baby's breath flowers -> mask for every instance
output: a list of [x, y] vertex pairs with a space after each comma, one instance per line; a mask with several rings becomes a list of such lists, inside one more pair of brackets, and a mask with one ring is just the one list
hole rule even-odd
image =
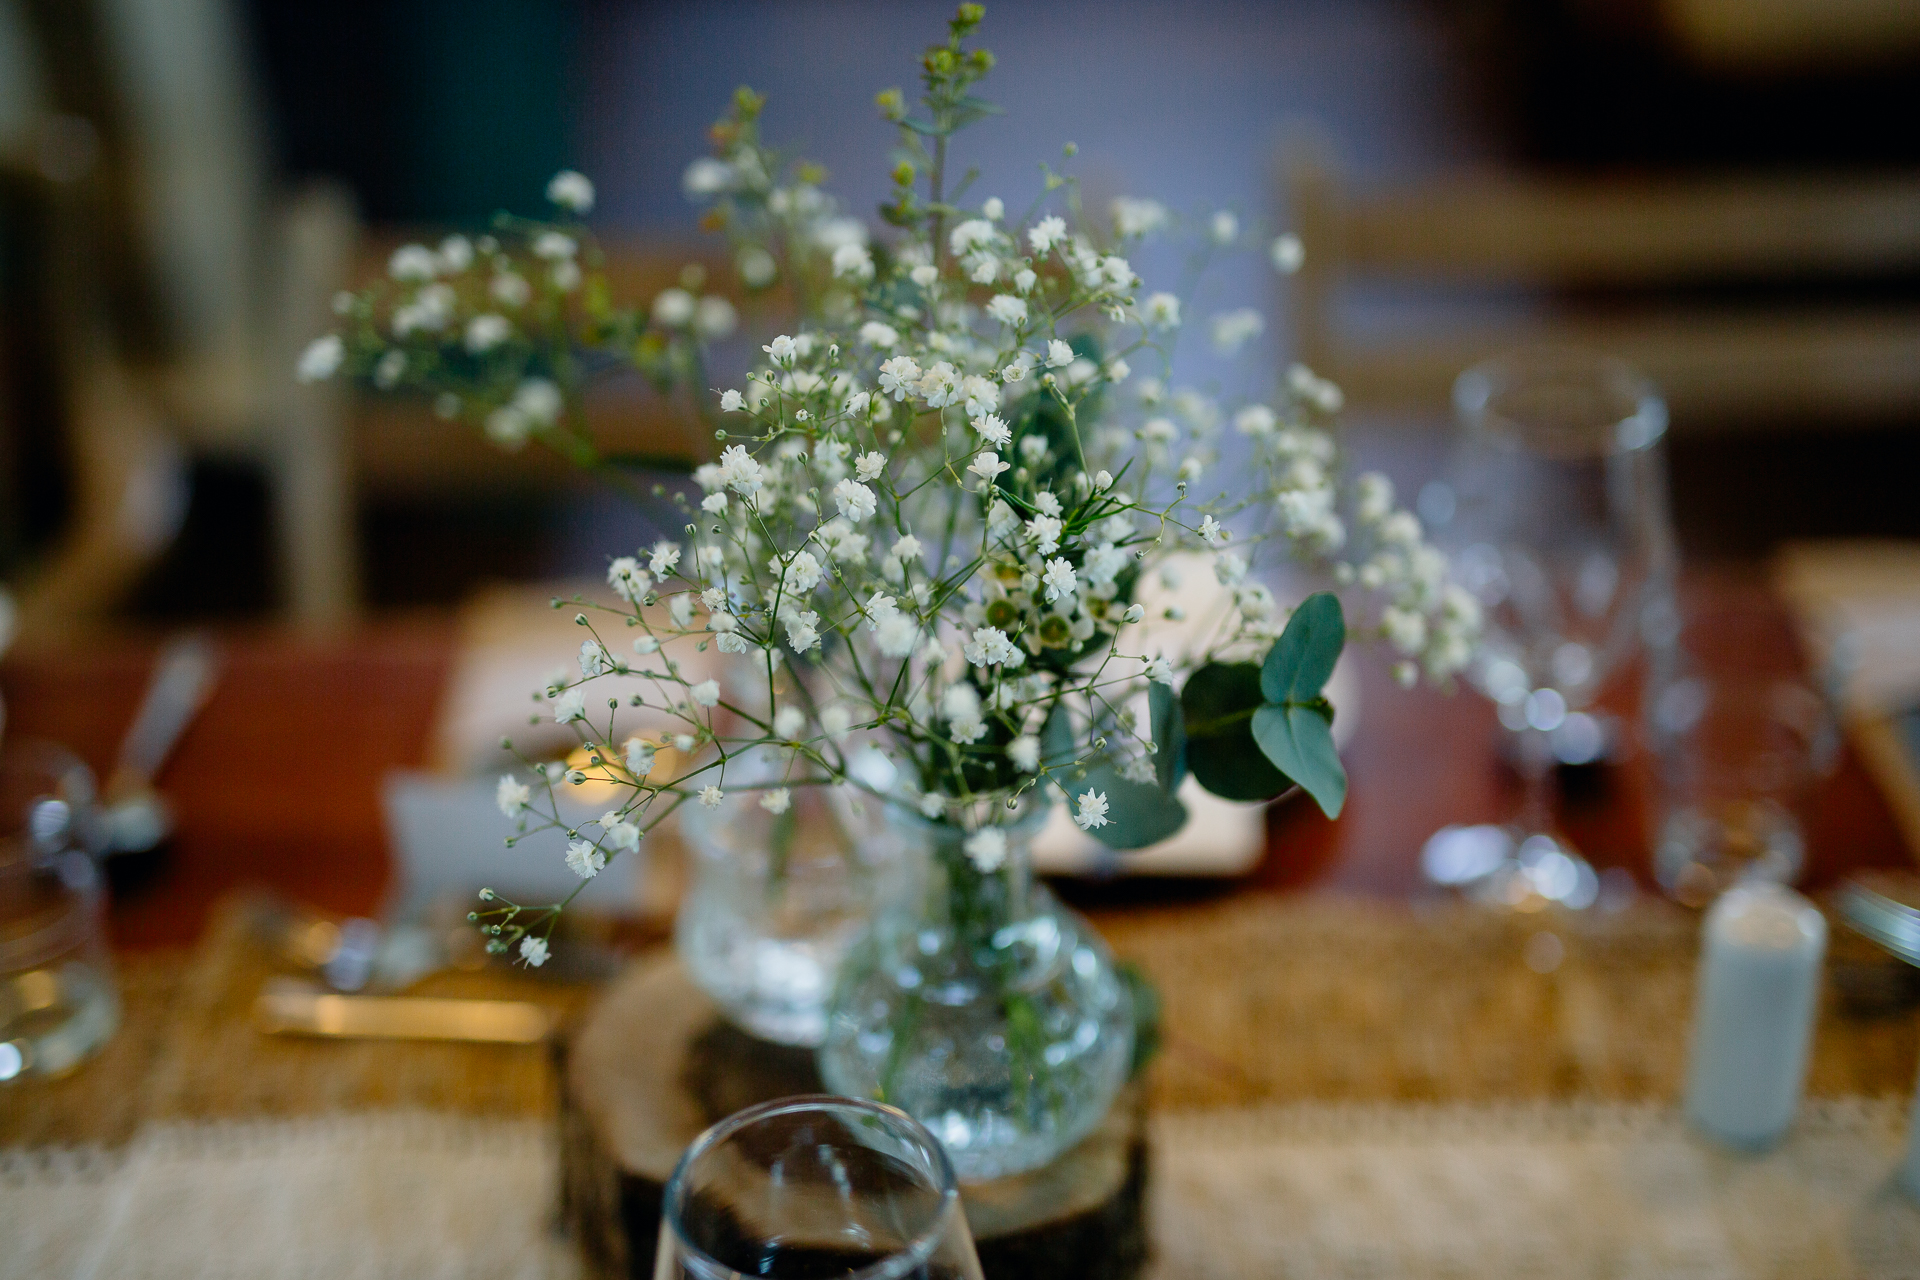
[[[1346, 630], [1337, 604], [1291, 614], [1261, 579], [1274, 556], [1321, 566], [1346, 590], [1361, 633], [1391, 645], [1410, 672], [1444, 682], [1467, 663], [1480, 620], [1383, 476], [1344, 481], [1329, 418], [1341, 406], [1338, 387], [1297, 365], [1261, 400], [1233, 404], [1165, 381], [1193, 294], [1146, 287], [1126, 255], [1145, 238], [1193, 230], [1213, 255], [1264, 242], [1231, 211], [1184, 219], [1154, 199], [1122, 198], [1100, 220], [1084, 217], [1074, 179], [1049, 169], [1041, 203], [1016, 216], [997, 198], [966, 204], [949, 188], [945, 138], [984, 111], [972, 90], [993, 59], [962, 41], [979, 17], [969, 5], [925, 60], [923, 117], [895, 90], [879, 98], [902, 135], [882, 236], [845, 214], [813, 166], [784, 157], [760, 138], [761, 98], [742, 89], [683, 179], [750, 295], [785, 280], [805, 306], [793, 323], [752, 343], [753, 366], [713, 387], [708, 345], [733, 330], [737, 313], [696, 268], [640, 306], [613, 305], [593, 238], [576, 219], [593, 209], [593, 184], [567, 171], [548, 186], [557, 222], [503, 221], [497, 235], [397, 250], [384, 283], [341, 303], [342, 331], [319, 339], [299, 361], [304, 379], [347, 372], [386, 390], [425, 392], [507, 449], [538, 441], [589, 467], [602, 465], [579, 408], [591, 376], [626, 364], [678, 395], [713, 431], [718, 448], [675, 501], [683, 523], [670, 539], [609, 560], [606, 601], [583, 610], [580, 662], [536, 694], [550, 719], [572, 729], [592, 758], [581, 779], [612, 783], [624, 799], [593, 830], [567, 829], [567, 864], [584, 882], [688, 800], [718, 808], [736, 790], [777, 815], [800, 785], [872, 785], [848, 766], [856, 744], [879, 743], [897, 765], [902, 797], [936, 820], [968, 823], [964, 855], [981, 876], [1006, 862], [1005, 818], [1028, 793], [1062, 795], [1079, 827], [1120, 848], [1136, 847], [1184, 814], [1172, 793], [1188, 770], [1219, 793], [1253, 800], [1299, 781], [1331, 812], [1345, 793], [1320, 691]], [[1223, 606], [1211, 632], [1170, 653], [1145, 638], [1183, 611], [1169, 603], [1149, 617], [1142, 584], [1173, 581], [1177, 555], [1209, 561]], [[499, 806], [521, 826], [565, 827], [553, 795], [573, 777], [534, 770], [500, 780]], [[539, 964], [550, 914], [506, 904], [480, 914], [496, 942]], [[1217, 348], [1240, 351], [1264, 330], [1260, 314], [1242, 308], [1201, 325]], [[728, 767], [749, 751], [783, 762], [771, 783], [728, 787]], [[1280, 272], [1299, 267], [1299, 241], [1282, 235], [1266, 249]], [[1220, 771], [1237, 752], [1266, 771]], [[642, 734], [620, 724], [624, 711], [645, 715]]]

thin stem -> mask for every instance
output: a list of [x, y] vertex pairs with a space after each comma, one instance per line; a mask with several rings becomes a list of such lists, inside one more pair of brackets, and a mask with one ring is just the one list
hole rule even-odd
[[1554, 807], [1553, 754], [1547, 733], [1528, 727], [1515, 733], [1516, 763], [1523, 785], [1521, 803], [1515, 819], [1523, 838], [1535, 834], [1553, 835], [1557, 828]]

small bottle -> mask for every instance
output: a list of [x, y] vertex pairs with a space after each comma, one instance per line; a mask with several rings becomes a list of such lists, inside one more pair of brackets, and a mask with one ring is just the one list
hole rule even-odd
[[1816, 1012], [1827, 929], [1823, 916], [1807, 899], [1780, 884], [1751, 882], [1731, 888], [1706, 914], [1684, 1111], [1691, 1123], [1709, 1136], [1736, 1149], [1760, 1150], [1779, 1142], [1794, 1118], [1804, 1084]]

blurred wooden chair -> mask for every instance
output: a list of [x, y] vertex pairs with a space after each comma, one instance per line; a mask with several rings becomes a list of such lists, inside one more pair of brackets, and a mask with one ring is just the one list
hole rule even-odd
[[1869, 66], [1920, 51], [1920, 7], [1907, 0], [1657, 0], [1644, 12], [1697, 65], [1751, 74], [1810, 67]]
[[[1283, 154], [1282, 194], [1307, 252], [1289, 301], [1301, 359], [1342, 386], [1357, 409], [1444, 412], [1454, 376], [1497, 350], [1525, 343], [1569, 344], [1606, 351], [1639, 366], [1664, 389], [1679, 430], [1886, 420], [1920, 410], [1920, 299], [1849, 299], [1849, 290], [1920, 268], [1920, 177], [1714, 177], [1628, 180], [1472, 175], [1364, 192], [1346, 185], [1320, 145], [1300, 141]], [[1353, 295], [1373, 286], [1417, 288], [1422, 300], [1411, 323], [1356, 326], [1349, 317]], [[1447, 305], [1491, 292], [1519, 303], [1504, 320]]]
[[[60, 547], [22, 587], [23, 625], [42, 632], [109, 608], [179, 527], [183, 452], [244, 457], [260, 466], [269, 482], [281, 590], [291, 619], [322, 628], [349, 618], [357, 603], [354, 531], [342, 395], [336, 387], [297, 385], [292, 372], [303, 343], [331, 325], [330, 298], [347, 281], [359, 227], [349, 196], [325, 183], [289, 193], [273, 191], [258, 102], [229, 0], [0, 0], [32, 83], [15, 110], [13, 137], [0, 146], [9, 175], [41, 194], [54, 244], [46, 262], [78, 495], [71, 527]], [[127, 280], [135, 280], [151, 306], [146, 326], [127, 316]]]

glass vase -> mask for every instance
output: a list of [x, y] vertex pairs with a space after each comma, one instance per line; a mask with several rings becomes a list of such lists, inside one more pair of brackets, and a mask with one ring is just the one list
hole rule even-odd
[[681, 831], [689, 851], [690, 881], [676, 918], [675, 945], [687, 973], [735, 1025], [767, 1041], [806, 1047], [818, 1046], [825, 1035], [827, 1002], [839, 964], [870, 919], [875, 898], [891, 864], [892, 843], [874, 836], [880, 824], [874, 802], [842, 788], [793, 787], [787, 810], [773, 814], [759, 802], [779, 778], [771, 760], [747, 759], [728, 769], [728, 796], [713, 810], [694, 803], [682, 807]]
[[967, 823], [927, 820], [908, 810], [890, 807], [886, 816], [905, 846], [893, 892], [877, 908], [872, 926], [847, 957], [835, 988], [818, 1065], [827, 1088], [844, 1095], [877, 1099], [906, 1111], [941, 1139], [962, 1181], [983, 1181], [1044, 1166], [1098, 1126], [1131, 1071], [1134, 1031], [1131, 995], [1104, 943], [1087, 923], [1060, 905], [1032, 875], [1031, 843], [1046, 817], [1044, 803], [1030, 803], [1005, 832], [1005, 861], [985, 870], [967, 855]]

